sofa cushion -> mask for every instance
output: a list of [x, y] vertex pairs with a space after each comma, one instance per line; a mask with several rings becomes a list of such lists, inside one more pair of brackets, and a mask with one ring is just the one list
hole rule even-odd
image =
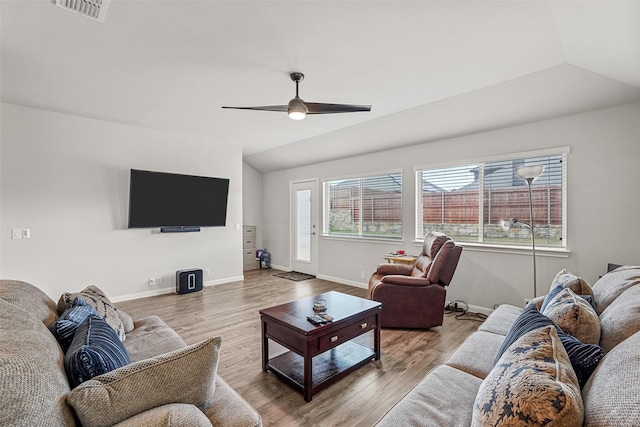
[[100, 375], [129, 364], [131, 362], [125, 348], [113, 329], [100, 316], [89, 315], [78, 327], [65, 357], [64, 364], [69, 383], [72, 388], [83, 382]]
[[500, 358], [507, 349], [519, 338], [525, 334], [538, 328], [549, 326], [556, 326], [558, 334], [566, 351], [579, 383], [580, 387], [584, 385], [604, 355], [603, 351], [598, 345], [585, 343], [564, 332], [555, 325], [549, 318], [538, 312], [537, 307], [530, 303], [521, 314], [514, 322], [511, 330], [504, 339], [504, 341], [496, 353], [495, 362], [497, 364]]
[[28, 283], [14, 280], [0, 280], [0, 298], [12, 304], [25, 310], [48, 326], [56, 320], [58, 316], [55, 302], [48, 297], [42, 290]]
[[261, 417], [252, 407], [248, 402], [244, 399], [219, 376], [216, 375], [215, 384], [215, 392], [210, 403], [202, 409], [215, 426], [231, 426], [229, 425], [252, 427], [257, 427], [262, 425]]
[[200, 407], [205, 406], [211, 401], [215, 388], [215, 379], [221, 342], [221, 337], [208, 339], [190, 346], [131, 364], [94, 378], [81, 384], [70, 392], [68, 398], [69, 404], [73, 406], [79, 419], [83, 425], [102, 426], [110, 426], [142, 412], [163, 405], [173, 403], [187, 403]]
[[114, 425], [113, 427], [147, 427], [151, 426], [156, 427], [211, 427], [212, 423], [210, 421], [202, 411], [193, 405], [176, 403], [174, 404], [163, 405], [138, 414], [124, 420]]
[[58, 302], [58, 313], [61, 314], [73, 305], [73, 301], [78, 297], [80, 297], [95, 308], [99, 314], [116, 332], [121, 341], [124, 341], [126, 337], [125, 332], [125, 328], [116, 308], [106, 296], [105, 293], [96, 286], [92, 285], [86, 288], [82, 291], [77, 293], [66, 293], [62, 294]]
[[158, 316], [152, 315], [136, 320], [134, 330], [128, 334], [127, 340], [123, 342], [132, 362], [135, 362], [149, 358], [186, 347], [186, 344], [179, 335], [162, 320]]
[[637, 332], [614, 348], [605, 356], [583, 389], [583, 395], [585, 411], [584, 427], [590, 427], [611, 426], [624, 427], [640, 426], [640, 332]]
[[600, 322], [602, 330], [602, 334], [600, 344], [606, 352], [611, 350], [622, 341], [640, 331], [640, 286], [634, 286], [625, 291], [614, 301], [607, 308], [600, 316]]
[[610, 304], [615, 300], [625, 291], [631, 287], [640, 284], [640, 266], [623, 266], [602, 276], [593, 286], [594, 299], [596, 306], [596, 310], [598, 314], [603, 313]]
[[554, 326], [547, 326], [532, 331], [519, 338], [505, 353], [481, 385], [473, 406], [472, 426], [519, 426], [538, 425], [570, 427], [582, 425], [584, 410], [577, 379], [572, 369], [566, 352]]
[[450, 366], [468, 373], [481, 379], [485, 378], [494, 366], [494, 359], [497, 352], [504, 340], [505, 336], [483, 331], [477, 331], [470, 335], [451, 355], [445, 363]]
[[496, 308], [486, 320], [478, 327], [478, 331], [483, 331], [490, 332], [504, 336], [508, 333], [513, 323], [523, 311], [522, 308], [507, 304], [502, 304]]
[[596, 344], [600, 344], [600, 320], [596, 312], [590, 304], [584, 299], [575, 294], [571, 289], [565, 288], [554, 297], [542, 311], [542, 314], [548, 317], [565, 332], [586, 343]]
[[72, 409], [66, 403], [64, 397], [69, 390], [68, 381], [62, 368], [63, 354], [56, 340], [41, 320], [41, 313], [32, 313], [0, 298], [0, 426], [75, 426], [76, 424]]
[[85, 319], [91, 315], [99, 316], [94, 307], [85, 302], [82, 298], [78, 297], [74, 302], [72, 307], [64, 311], [60, 318], [54, 322], [49, 327], [49, 329], [57, 340], [65, 353], [66, 353], [73, 339], [75, 333], [78, 327]]
[[428, 373], [426, 377], [387, 413], [375, 426], [380, 427], [417, 426], [430, 427], [436, 426], [459, 427], [467, 427], [471, 424], [473, 402], [481, 384], [482, 380], [474, 376], [446, 365], [440, 365]]

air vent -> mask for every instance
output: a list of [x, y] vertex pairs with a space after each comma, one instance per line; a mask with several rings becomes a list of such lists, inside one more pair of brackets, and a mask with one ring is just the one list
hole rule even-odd
[[100, 22], [103, 22], [106, 12], [108, 4], [110, 0], [56, 0], [56, 5], [63, 8]]

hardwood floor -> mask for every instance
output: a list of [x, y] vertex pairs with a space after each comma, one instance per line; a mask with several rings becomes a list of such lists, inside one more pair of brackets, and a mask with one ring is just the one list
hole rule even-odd
[[443, 326], [426, 330], [401, 330], [383, 329], [381, 333], [382, 356], [380, 361], [367, 364], [314, 396], [311, 402], [305, 403], [302, 394], [271, 374], [261, 371], [261, 338], [259, 310], [265, 308], [332, 290], [366, 298], [367, 290], [318, 279], [296, 282], [275, 277], [276, 270], [255, 270], [245, 272], [245, 280], [206, 288], [201, 292], [182, 295], [170, 294], [118, 303], [117, 307], [124, 310], [135, 319], [154, 314], [159, 316], [190, 344], [212, 336], [223, 336], [223, 341], [218, 373], [260, 413], [265, 426], [371, 426], [424, 377], [428, 371], [445, 360], [467, 336], [476, 330], [480, 321], [455, 319], [454, 314], [446, 314]]

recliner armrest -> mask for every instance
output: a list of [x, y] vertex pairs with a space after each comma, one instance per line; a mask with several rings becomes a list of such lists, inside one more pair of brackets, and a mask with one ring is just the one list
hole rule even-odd
[[377, 274], [386, 275], [399, 275], [410, 276], [413, 269], [413, 265], [403, 264], [387, 263], [383, 263], [378, 265], [376, 272]]
[[407, 276], [401, 275], [387, 275], [381, 278], [381, 283], [398, 285], [419, 286], [424, 286], [429, 285], [432, 283], [429, 279], [418, 277]]

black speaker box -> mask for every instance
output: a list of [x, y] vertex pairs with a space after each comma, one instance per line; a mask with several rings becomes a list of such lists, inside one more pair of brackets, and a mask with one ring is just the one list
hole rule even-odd
[[203, 269], [189, 269], [187, 270], [180, 270], [176, 272], [176, 293], [181, 294], [189, 293], [203, 290]]

